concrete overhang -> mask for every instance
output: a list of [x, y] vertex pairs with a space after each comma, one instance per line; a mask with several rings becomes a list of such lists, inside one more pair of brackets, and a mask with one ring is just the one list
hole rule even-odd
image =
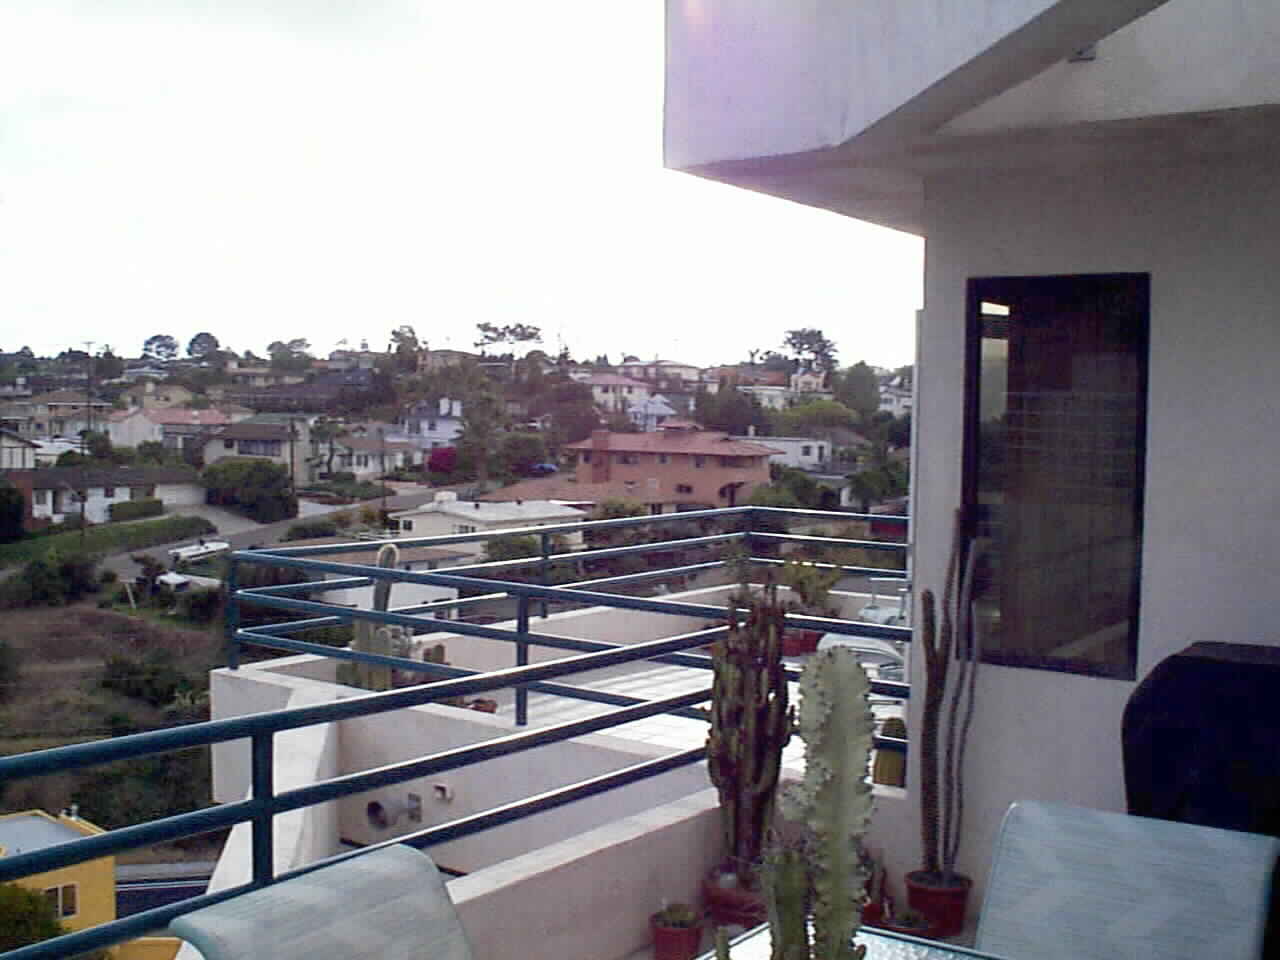
[[[896, 0], [890, 4], [847, 5], [844, 0], [766, 0], [718, 5], [714, 0], [668, 0], [668, 54], [664, 146], [668, 167], [915, 233], [922, 233], [922, 168], [946, 163], [1002, 137], [939, 135], [947, 123], [1161, 6], [1166, 0], [1067, 0], [1003, 5]], [[899, 50], [874, 50], [834, 41], [820, 29], [799, 30], [796, 19], [807, 16], [835, 31], [877, 28], [871, 16], [893, 21], [886, 37], [904, 44]], [[869, 61], [876, 80], [888, 79], [867, 96], [838, 88], [859, 76], [832, 58], [860, 56]], [[752, 76], [753, 58], [763, 66], [811, 64], [806, 71], [782, 70], [781, 91], [766, 90], [759, 77]], [[983, 23], [955, 41], [944, 35], [959, 6]], [[894, 57], [911, 58], [918, 50], [905, 44], [914, 17], [924, 62], [901, 69]], [[777, 43], [790, 45], [784, 52], [768, 50], [768, 28], [781, 23]], [[736, 42], [727, 52], [719, 46], [716, 27], [727, 24], [726, 31]], [[771, 124], [770, 110], [801, 117]]]

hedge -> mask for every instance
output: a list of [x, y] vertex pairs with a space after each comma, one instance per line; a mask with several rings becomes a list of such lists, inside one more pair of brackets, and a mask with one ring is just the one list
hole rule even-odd
[[0, 568], [27, 563], [54, 550], [64, 554], [81, 553], [96, 556], [142, 549], [217, 532], [216, 527], [204, 518], [187, 516], [167, 516], [160, 518], [119, 525], [111, 524], [91, 526], [83, 532], [71, 531], [45, 536], [32, 537], [9, 544], [0, 544]]
[[163, 502], [157, 498], [149, 498], [110, 504], [108, 508], [109, 520], [114, 521], [134, 520], [154, 516], [160, 516], [163, 512]]

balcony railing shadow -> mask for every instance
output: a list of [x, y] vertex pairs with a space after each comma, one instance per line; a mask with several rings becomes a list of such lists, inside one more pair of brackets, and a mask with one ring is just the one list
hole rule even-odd
[[[734, 563], [764, 570], [784, 564], [784, 550], [856, 550], [868, 555], [897, 554], [903, 567], [817, 562], [852, 577], [906, 578], [906, 543], [788, 532], [785, 521], [820, 524], [871, 520], [855, 514], [773, 508], [740, 507], [669, 515], [582, 522], [545, 527], [394, 540], [398, 546], [440, 546], [514, 535], [535, 537], [541, 546], [538, 555], [427, 572], [331, 560], [332, 554], [377, 553], [383, 541], [260, 549], [233, 554], [228, 581], [226, 661], [236, 671], [247, 648], [315, 656], [420, 675], [424, 683], [336, 700], [0, 758], [0, 783], [152, 754], [247, 739], [250, 744], [249, 797], [0, 859], [0, 882], [245, 823], [251, 826], [252, 874], [248, 882], [0, 955], [11, 960], [63, 957], [104, 947], [163, 929], [175, 916], [364, 852], [351, 850], [292, 870], [276, 872], [273, 820], [281, 814], [569, 740], [661, 714], [703, 719], [696, 706], [710, 698], [710, 682], [692, 691], [648, 700], [566, 681], [589, 671], [646, 661], [708, 671], [711, 658], [697, 650], [724, 633], [725, 607], [656, 595], [610, 592], [696, 576], [720, 576]], [[276, 788], [277, 734], [505, 689], [514, 689], [514, 731], [493, 739], [287, 789]], [[676, 751], [374, 845], [405, 843], [425, 848], [515, 821], [703, 761], [703, 747]], [[511, 645], [512, 666], [482, 672], [404, 657], [309, 642], [293, 636], [306, 630], [363, 622], [404, 628], [414, 635], [447, 632]], [[662, 638], [622, 644], [554, 635], [533, 629], [539, 618], [572, 605], [700, 619], [714, 625]], [[381, 582], [455, 587], [470, 596], [382, 610], [342, 606], [322, 599], [329, 592], [371, 586]], [[584, 570], [612, 557], [673, 555], [729, 546], [745, 548], [747, 560], [719, 558], [553, 584], [556, 569]], [[677, 539], [555, 552], [556, 537], [671, 524], [700, 524], [709, 531]], [[910, 639], [909, 627], [789, 613], [788, 625], [844, 637], [904, 643]], [[530, 692], [601, 704], [609, 709], [592, 717], [541, 726], [529, 725]], [[440, 615], [475, 609], [497, 599], [515, 602], [515, 625], [479, 624]], [[260, 587], [241, 585], [246, 568], [288, 569], [327, 579]], [[247, 625], [243, 616], [249, 604], [285, 613], [290, 619]], [[884, 698], [906, 699], [907, 684], [876, 680], [871, 691]], [[500, 579], [502, 573], [536, 570], [536, 583]], [[879, 737], [876, 748], [906, 752], [905, 740]], [[530, 663], [536, 648], [565, 652], [563, 657]]]

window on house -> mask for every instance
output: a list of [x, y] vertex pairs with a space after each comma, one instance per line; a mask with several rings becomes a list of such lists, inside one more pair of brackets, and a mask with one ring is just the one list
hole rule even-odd
[[978, 537], [979, 561], [973, 599], [983, 659], [994, 663], [1135, 679], [1138, 628], [1149, 315], [1148, 275], [971, 279], [970, 283], [964, 494], [970, 533]]
[[437, 427], [437, 420], [429, 420], [427, 424], [427, 429], [432, 432], [436, 431]]
[[682, 494], [693, 494], [693, 489], [692, 485], [686, 484], [676, 484], [676, 492]]
[[618, 455], [618, 462], [622, 464], [633, 465], [637, 464], [640, 461], [638, 455], [634, 453], [622, 453]]
[[810, 445], [802, 445], [801, 450], [801, 456], [808, 457], [812, 455], [812, 449]]
[[58, 918], [64, 918], [74, 916], [78, 913], [78, 884], [66, 884], [46, 889], [43, 891], [46, 898], [53, 907], [55, 914]]
[[669, 462], [669, 458], [668, 454], [664, 453], [660, 453], [657, 455], [659, 464], [666, 464]]
[[703, 468], [705, 461], [705, 456], [694, 456], [694, 468]]
[[224, 439], [223, 444], [225, 449], [230, 450], [234, 449], [235, 445], [235, 441], [232, 439]]
[[48, 504], [48, 490], [33, 490], [33, 501], [34, 505], [45, 506]]
[[467, 524], [456, 524], [454, 527], [454, 532], [458, 534], [469, 534], [477, 532], [477, 529], [475, 525]]
[[402, 519], [399, 521], [400, 525], [400, 529], [405, 532], [413, 532], [413, 521], [410, 519]]
[[115, 488], [112, 486], [104, 486], [103, 491], [103, 497], [107, 499], [111, 499], [115, 497]]
[[821, 463], [825, 458], [825, 449], [823, 445], [818, 445], [817, 450], [817, 458]]
[[590, 451], [582, 451], [581, 456], [581, 462], [584, 464], [590, 464], [592, 461], [592, 456]]

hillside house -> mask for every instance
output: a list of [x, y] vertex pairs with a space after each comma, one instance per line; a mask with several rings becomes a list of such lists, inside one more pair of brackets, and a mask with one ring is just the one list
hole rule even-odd
[[462, 431], [462, 404], [460, 400], [441, 396], [437, 401], [413, 404], [404, 410], [395, 423], [396, 431], [392, 436], [397, 440], [407, 440], [428, 451], [437, 447], [453, 445]]
[[205, 443], [203, 449], [203, 462], [208, 466], [228, 457], [253, 457], [265, 459], [286, 467], [296, 482], [306, 476], [306, 462], [311, 453], [310, 422], [308, 417], [260, 414], [217, 430]]
[[626, 413], [633, 405], [648, 399], [653, 392], [648, 383], [617, 374], [592, 372], [573, 375], [573, 379], [590, 387], [595, 404], [604, 413]]
[[121, 393], [120, 397], [129, 409], [138, 408], [155, 409], [186, 406], [196, 395], [184, 386], [147, 379], [140, 381]]
[[10, 473], [7, 479], [24, 492], [27, 501], [29, 526], [38, 527], [78, 517], [82, 514], [81, 496], [86, 496], [83, 513], [87, 521], [94, 524], [109, 522], [111, 505], [142, 499], [160, 499], [166, 507], [202, 504], [205, 500], [204, 488], [191, 468], [154, 467], [130, 468], [123, 467], [105, 468], [49, 467], [36, 470]]
[[36, 452], [38, 448], [38, 444], [10, 430], [0, 429], [0, 471], [33, 469], [36, 465]]
[[[432, 502], [407, 510], [391, 514], [391, 519], [397, 523], [401, 535], [417, 537], [482, 533], [528, 527], [538, 527], [585, 520], [584, 510], [548, 501], [484, 502], [459, 500], [452, 491], [439, 491]], [[472, 557], [484, 555], [484, 546], [480, 540], [450, 545], [449, 549], [463, 552]], [[570, 538], [570, 546], [581, 546], [582, 540], [580, 532]]]
[[248, 413], [232, 414], [216, 408], [190, 409], [183, 407], [139, 407], [125, 411], [116, 411], [107, 420], [107, 432], [113, 446], [137, 448], [141, 443], [160, 443], [168, 450], [184, 453], [200, 451], [214, 432], [233, 423], [248, 418]]
[[44, 437], [60, 436], [73, 438], [86, 429], [102, 430], [108, 415], [112, 410], [112, 404], [104, 400], [88, 399], [84, 390], [65, 389], [35, 395], [28, 399], [13, 406], [26, 410], [17, 431], [25, 436]]

